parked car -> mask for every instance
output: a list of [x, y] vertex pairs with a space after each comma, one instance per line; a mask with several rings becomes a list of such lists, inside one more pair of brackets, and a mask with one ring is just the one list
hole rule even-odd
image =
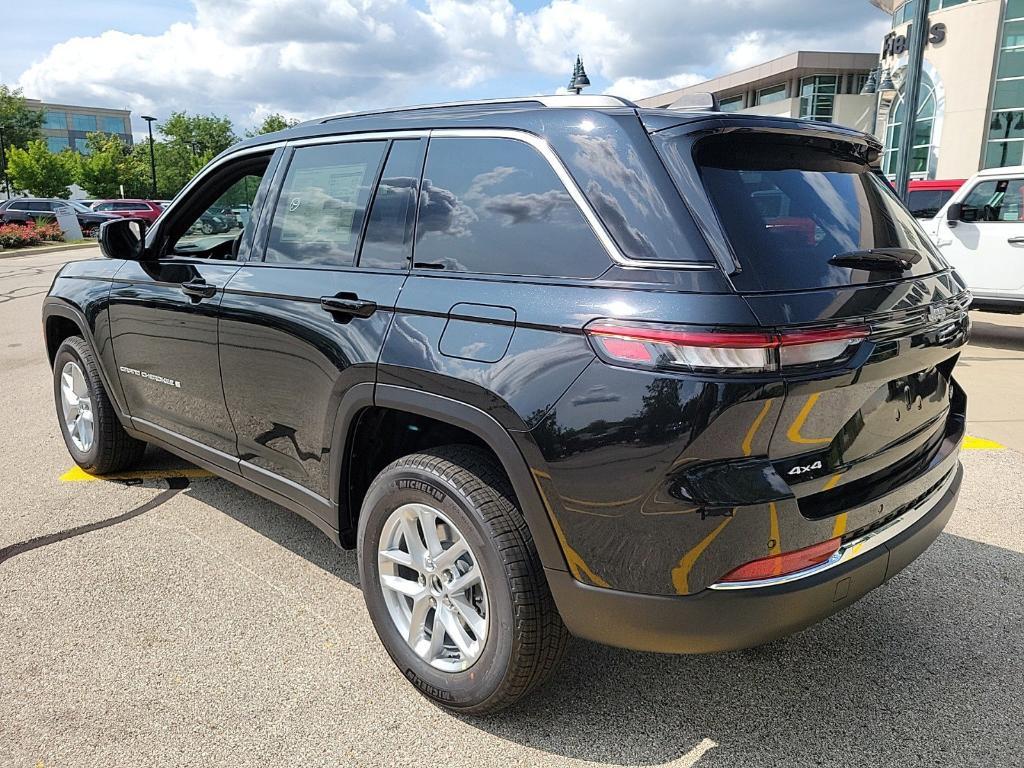
[[1024, 194], [1024, 166], [987, 169], [979, 172], [964, 184], [940, 210], [937, 216], [925, 225], [946, 260], [956, 268], [971, 290], [974, 308], [1010, 313], [1024, 313]]
[[103, 212], [111, 213], [123, 218], [140, 219], [152, 224], [163, 211], [162, 207], [153, 201], [137, 199], [97, 200], [93, 206], [93, 210]]
[[188, 231], [189, 234], [198, 234], [209, 235], [227, 232], [232, 228], [231, 223], [220, 214], [209, 211], [205, 211], [191, 226]]
[[957, 190], [965, 183], [966, 179], [956, 179], [954, 180], [913, 180], [909, 182], [907, 207], [916, 218], [923, 219], [930, 219], [936, 216]]
[[[466, 713], [490, 712], [518, 700], [550, 676], [572, 635], [647, 652], [709, 652], [751, 647], [802, 629], [858, 599], [896, 574], [929, 546], [950, 519], [960, 486], [966, 399], [952, 372], [968, 335], [968, 290], [875, 170], [877, 139], [840, 126], [736, 113], [643, 109], [619, 98], [562, 96], [331, 117], [237, 144], [213, 160], [141, 239], [139, 222], [117, 221], [103, 228], [103, 260], [71, 262], [60, 271], [44, 304], [43, 318], [60, 428], [73, 459], [91, 474], [120, 471], [141, 459], [146, 442], [162, 446], [300, 514], [341, 546], [355, 549], [367, 609], [384, 646], [411, 684], [439, 704]], [[252, 215], [261, 225], [236, 237], [188, 238], [205, 209], [243, 182], [259, 189]]]
[[119, 218], [111, 214], [93, 211], [78, 201], [71, 200], [36, 198], [15, 198], [0, 204], [0, 222], [13, 222], [22, 223], [32, 221], [45, 221], [55, 219], [54, 209], [55, 205], [68, 205], [74, 209], [84, 237], [96, 236], [101, 223]]

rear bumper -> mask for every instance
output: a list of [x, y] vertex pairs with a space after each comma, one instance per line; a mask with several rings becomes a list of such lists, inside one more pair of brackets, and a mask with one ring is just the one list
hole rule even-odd
[[755, 646], [801, 630], [854, 602], [904, 568], [934, 541], [950, 519], [960, 490], [963, 469], [958, 463], [950, 485], [920, 505], [927, 509], [914, 524], [870, 549], [826, 569], [817, 569], [802, 577], [771, 586], [737, 589], [706, 589], [694, 595], [678, 597], [637, 594], [589, 586], [575, 580], [568, 572], [547, 570], [547, 577], [562, 618], [572, 633], [584, 639], [635, 650], [674, 653], [701, 653], [733, 650]]

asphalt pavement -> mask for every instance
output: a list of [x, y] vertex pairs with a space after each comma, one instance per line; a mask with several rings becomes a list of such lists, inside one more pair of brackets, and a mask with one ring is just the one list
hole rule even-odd
[[1024, 764], [1024, 515], [1020, 507], [1024, 491], [1024, 323], [1014, 317], [975, 313], [975, 335], [957, 371], [971, 398], [965, 481], [956, 514], [936, 544], [902, 574], [840, 614], [785, 640], [745, 652], [690, 657], [632, 653], [577, 641], [553, 682], [511, 710], [489, 718], [456, 717], [428, 703], [407, 684], [379, 644], [361, 601], [354, 553], [338, 550], [312, 526], [282, 508], [158, 451], [148, 453], [144, 472], [98, 481], [75, 471], [58, 431], [39, 318], [41, 301], [59, 264], [94, 252], [19, 256], [0, 261], [0, 590], [0, 767], [22, 768], [62, 766], [700, 766], [1015, 766]]

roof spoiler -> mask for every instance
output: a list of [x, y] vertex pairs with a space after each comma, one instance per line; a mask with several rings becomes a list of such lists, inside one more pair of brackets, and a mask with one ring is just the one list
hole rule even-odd
[[702, 111], [719, 112], [719, 104], [716, 94], [709, 92], [693, 92], [683, 95], [668, 106], [668, 109], [683, 111]]

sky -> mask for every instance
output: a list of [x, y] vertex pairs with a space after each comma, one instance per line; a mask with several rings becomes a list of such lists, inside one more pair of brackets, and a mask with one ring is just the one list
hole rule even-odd
[[579, 52], [593, 85], [587, 92], [639, 98], [698, 82], [797, 50], [878, 51], [890, 18], [863, 0], [265, 0], [49, 0], [44, 14], [34, 2], [4, 2], [4, 45], [0, 47], [0, 82], [22, 88], [26, 96], [57, 102], [132, 109], [134, 131], [143, 133], [142, 113], [164, 118], [174, 110], [230, 116], [239, 134], [273, 111], [298, 118], [407, 104], [563, 92]]

